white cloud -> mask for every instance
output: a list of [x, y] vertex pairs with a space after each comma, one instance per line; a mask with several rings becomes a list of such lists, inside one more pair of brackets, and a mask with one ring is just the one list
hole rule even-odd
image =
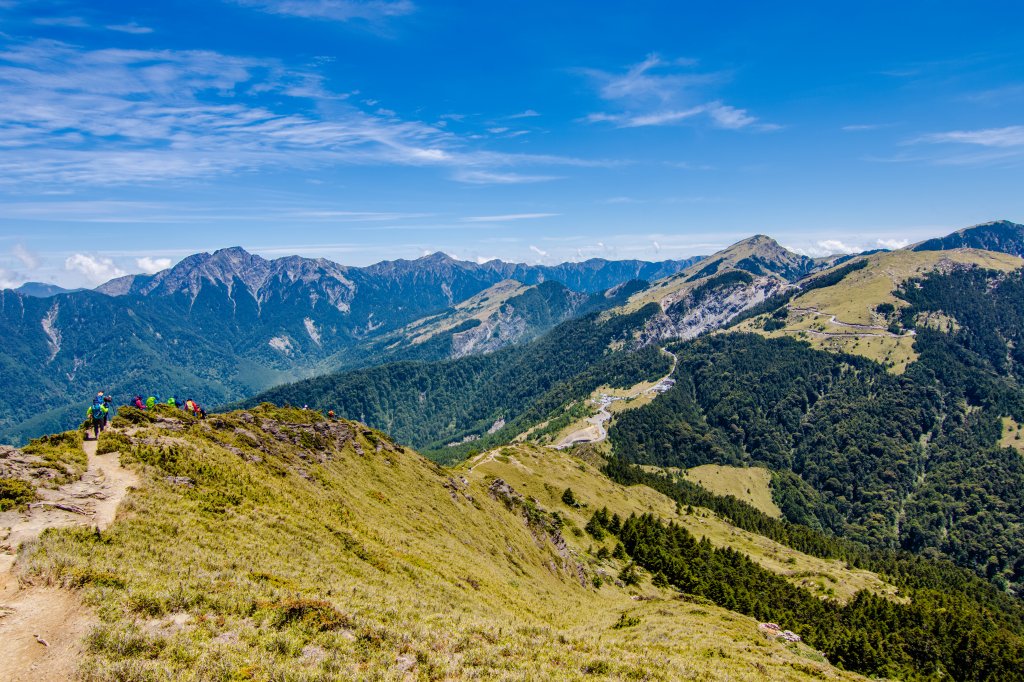
[[707, 106], [700, 106], [680, 111], [666, 111], [658, 112], [619, 119], [620, 127], [638, 127], [664, 125], [681, 121], [698, 115], [707, 112]]
[[925, 135], [915, 141], [920, 142], [941, 144], [946, 143], [964, 144], [1002, 148], [1024, 146], [1024, 126], [1006, 126], [1008, 127], [973, 130], [950, 131]]
[[625, 73], [614, 73], [596, 69], [582, 69], [581, 72], [597, 83], [599, 96], [608, 101], [657, 101], [666, 102], [676, 99], [683, 91], [696, 86], [712, 84], [724, 80], [723, 74], [713, 73], [677, 72], [679, 66], [691, 66], [695, 63], [691, 60], [665, 60], [656, 54], [650, 54], [640, 63], [628, 67]]
[[658, 241], [655, 240], [651, 242], [655, 252], [656, 253], [660, 253], [661, 249], [661, 246]]
[[128, 23], [107, 25], [105, 28], [113, 31], [137, 35], [142, 35], [154, 32], [152, 28], [140, 25], [134, 22], [130, 22]]
[[543, 258], [548, 256], [549, 254], [548, 252], [536, 246], [531, 244], [529, 247], [530, 251], [534, 252], [534, 253]]
[[737, 129], [746, 127], [756, 123], [758, 119], [752, 116], [745, 110], [722, 104], [721, 102], [714, 102], [708, 106], [708, 111], [714, 123], [719, 127], [729, 129]]
[[171, 258], [156, 258], [147, 256], [136, 259], [136, 265], [144, 272], [148, 274], [154, 274], [168, 268], [173, 264]]
[[277, 60], [232, 56], [209, 51], [105, 49], [90, 50], [49, 39], [0, 49], [0, 185], [21, 182], [71, 184], [140, 184], [260, 170], [285, 165], [305, 168], [351, 164], [441, 166], [458, 169], [455, 180], [479, 184], [509, 184], [553, 180], [553, 175], [497, 172], [500, 167], [530, 165], [599, 165], [603, 163], [553, 156], [503, 153], [474, 149], [470, 138], [457, 136], [437, 126], [361, 109], [343, 95], [327, 90], [319, 73], [290, 69]]
[[468, 184], [525, 184], [543, 182], [562, 179], [558, 176], [542, 175], [530, 175], [515, 173], [501, 173], [488, 171], [466, 170], [460, 170], [453, 175], [453, 179]]
[[24, 266], [30, 270], [34, 270], [38, 268], [40, 264], [38, 256], [31, 252], [23, 244], [16, 244], [12, 249], [13, 254]]
[[494, 260], [499, 260], [495, 257], [491, 257], [479, 256], [476, 259], [476, 263], [481, 265]]
[[65, 260], [65, 269], [69, 271], [75, 271], [80, 273], [93, 283], [98, 285], [117, 277], [129, 274], [119, 267], [109, 258], [76, 253]]
[[500, 222], [546, 218], [561, 215], [556, 213], [522, 213], [520, 214], [512, 214], [485, 216], [476, 216], [463, 218], [463, 222], [479, 223]]
[[879, 239], [875, 240], [878, 247], [890, 250], [896, 250], [904, 248], [910, 243], [910, 239], [898, 239], [894, 238], [888, 239]]
[[507, 118], [512, 119], [518, 119], [536, 117], [540, 116], [540, 113], [532, 109], [528, 109], [524, 111], [507, 117]]
[[890, 124], [853, 124], [849, 125], [841, 126], [841, 130], [847, 132], [854, 132], [871, 131], [886, 127]]
[[306, 18], [339, 21], [363, 20], [374, 21], [410, 14], [415, 10], [415, 5], [409, 0], [234, 0], [237, 4], [261, 10], [268, 13]]
[[762, 123], [746, 110], [729, 105], [717, 100], [706, 101], [706, 90], [727, 79], [724, 73], [700, 73], [680, 68], [695, 65], [693, 60], [679, 60], [667, 61], [653, 53], [643, 61], [628, 68], [625, 73], [615, 73], [594, 69], [579, 70], [596, 84], [598, 94], [602, 99], [622, 105], [623, 110], [617, 113], [599, 112], [589, 114], [583, 119], [591, 123], [612, 123], [622, 128], [670, 125], [694, 119], [702, 118], [718, 128], [735, 130], [749, 127], [763, 131], [779, 129], [777, 125]]

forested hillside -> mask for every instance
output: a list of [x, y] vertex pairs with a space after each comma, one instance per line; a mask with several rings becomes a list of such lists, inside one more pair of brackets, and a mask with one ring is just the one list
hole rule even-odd
[[[330, 409], [347, 418], [359, 419], [441, 459], [454, 460], [464, 457], [470, 450], [507, 441], [570, 400], [582, 398], [602, 384], [625, 387], [663, 375], [669, 368], [669, 360], [654, 347], [639, 352], [611, 350], [612, 345], [624, 346], [643, 322], [656, 312], [652, 304], [629, 315], [612, 316], [605, 321], [592, 314], [564, 323], [534, 342], [485, 355], [440, 362], [403, 362], [306, 380], [269, 390], [242, 404], [253, 405], [265, 401]], [[463, 441], [462, 447], [445, 447], [450, 443]]]
[[[137, 392], [162, 396], [194, 397], [208, 406], [236, 400], [276, 384], [316, 374], [381, 362], [385, 357], [433, 359], [483, 352], [531, 339], [552, 326], [585, 311], [603, 308], [622, 300], [601, 292], [647, 278], [663, 277], [691, 264], [695, 259], [659, 262], [591, 260], [554, 266], [538, 266], [491, 261], [485, 264], [461, 262], [439, 253], [412, 261], [390, 261], [363, 268], [295, 256], [268, 260], [236, 247], [187, 257], [173, 267], [153, 275], [129, 275], [104, 284], [97, 291], [43, 292], [30, 286], [26, 292], [0, 291], [0, 333], [6, 341], [0, 351], [0, 382], [8, 388], [8, 407], [0, 416], [0, 442], [20, 442], [45, 432], [68, 428], [80, 419], [91, 396], [103, 389], [121, 403], [128, 403]], [[448, 330], [427, 344], [414, 344], [398, 330], [419, 320], [452, 315], [462, 302], [509, 278], [521, 278], [522, 292], [492, 319]], [[626, 285], [623, 297], [637, 290]]]
[[[1024, 420], [1024, 394], [1019, 387], [1024, 303], [1023, 271], [1006, 274], [974, 268], [957, 268], [908, 282], [897, 294], [909, 304], [900, 313], [901, 324], [916, 331], [914, 346], [920, 357], [899, 377], [881, 365], [861, 357], [816, 351], [793, 339], [767, 339], [745, 334], [717, 335], [672, 348], [679, 356], [676, 387], [649, 405], [621, 415], [609, 432], [616, 454], [630, 461], [671, 466], [691, 466], [708, 462], [760, 464], [776, 471], [774, 496], [788, 518], [874, 545], [939, 552], [993, 580], [1017, 588], [1024, 580], [1024, 464], [1018, 450], [1000, 446], [1003, 417]], [[939, 312], [952, 320], [949, 333], [934, 330], [931, 322]]]

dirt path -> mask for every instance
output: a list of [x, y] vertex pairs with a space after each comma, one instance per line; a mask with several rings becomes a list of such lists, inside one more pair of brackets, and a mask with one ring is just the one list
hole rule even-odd
[[0, 535], [4, 549], [0, 556], [0, 680], [23, 681], [72, 680], [82, 651], [82, 641], [94, 621], [93, 615], [83, 606], [75, 593], [55, 587], [19, 584], [15, 570], [16, 554], [20, 545], [33, 541], [47, 528], [76, 526], [97, 527], [102, 531], [113, 522], [118, 506], [130, 487], [137, 484], [136, 474], [121, 467], [118, 453], [96, 455], [96, 441], [86, 441], [83, 446], [88, 458], [88, 467], [81, 479], [55, 490], [40, 490], [41, 501], [72, 506], [86, 512], [81, 514], [61, 510], [47, 504], [35, 505], [26, 513], [8, 512], [0, 515]]
[[598, 413], [586, 419], [588, 426], [566, 435], [554, 448], [563, 449], [577, 444], [602, 442], [607, 436], [606, 425], [613, 415], [607, 409], [613, 402], [619, 400], [629, 400], [650, 392], [664, 392], [660, 390], [671, 377], [675, 371], [678, 360], [676, 355], [663, 348], [660, 350], [672, 358], [672, 365], [668, 373], [657, 381], [653, 386], [621, 397], [615, 396], [601, 395], [595, 402], [600, 408]]

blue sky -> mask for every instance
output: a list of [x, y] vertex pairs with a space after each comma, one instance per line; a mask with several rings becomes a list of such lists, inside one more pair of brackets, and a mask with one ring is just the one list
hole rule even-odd
[[460, 258], [553, 262], [591, 257], [660, 259], [705, 254], [757, 232], [810, 254], [898, 245], [998, 217], [1024, 222], [1024, 9], [1015, 2], [656, 3], [520, 2], [505, 4], [400, 0], [180, 0], [161, 3], [0, 0], [0, 286], [31, 279], [86, 286], [126, 272], [160, 269], [193, 252], [238, 244], [269, 257], [295, 253], [358, 265], [441, 250]]

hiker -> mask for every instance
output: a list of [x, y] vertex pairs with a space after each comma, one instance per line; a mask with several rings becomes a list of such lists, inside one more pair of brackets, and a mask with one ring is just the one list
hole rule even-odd
[[111, 409], [113, 409], [113, 400], [111, 396], [107, 395], [103, 397], [102, 413], [103, 411], [103, 428], [106, 428], [109, 415]]
[[167, 404], [168, 405], [175, 408], [177, 407], [177, 402], [176, 397], [173, 396], [169, 398], [168, 397]]
[[188, 398], [185, 402], [184, 408], [187, 412], [196, 413], [196, 404], [192, 398]]
[[145, 410], [146, 408], [141, 395], [137, 395], [134, 399], [134, 405], [137, 409], [141, 410]]
[[94, 432], [94, 440], [98, 440], [99, 433], [102, 431], [106, 423], [106, 414], [108, 410], [101, 400], [99, 402], [95, 402], [88, 408], [86, 418], [87, 420], [91, 420], [91, 424], [87, 424], [87, 431], [90, 425]]
[[146, 399], [145, 403], [147, 409], [152, 410], [154, 409], [157, 401], [156, 397], [151, 395]]
[[332, 421], [336, 420], [336, 415], [334, 411], [330, 409], [327, 413], [327, 417]]

